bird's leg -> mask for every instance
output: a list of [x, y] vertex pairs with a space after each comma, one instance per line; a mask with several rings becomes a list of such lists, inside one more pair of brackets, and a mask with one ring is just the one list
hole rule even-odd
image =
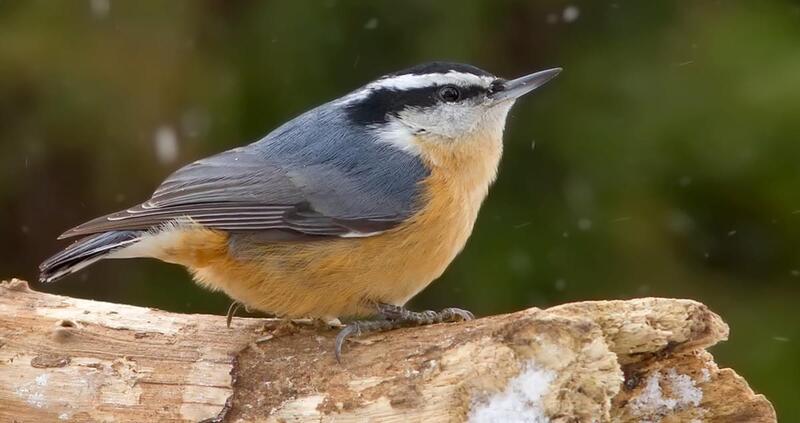
[[379, 303], [377, 307], [378, 315], [383, 320], [355, 321], [345, 326], [338, 334], [335, 341], [335, 354], [337, 361], [341, 363], [341, 349], [347, 338], [353, 335], [360, 336], [368, 333], [381, 332], [404, 327], [429, 325], [429, 324], [449, 322], [465, 321], [474, 319], [474, 315], [469, 311], [456, 308], [446, 308], [439, 312], [430, 310], [419, 312], [409, 310], [401, 306]]

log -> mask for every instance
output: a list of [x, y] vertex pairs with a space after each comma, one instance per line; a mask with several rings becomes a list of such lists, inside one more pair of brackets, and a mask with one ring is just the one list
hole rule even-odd
[[704, 305], [690, 300], [657, 298], [571, 303], [543, 310], [537, 308], [465, 322], [403, 329], [364, 337], [346, 344], [342, 364], [336, 362], [332, 354], [335, 330], [270, 319], [236, 318], [227, 329], [224, 316], [177, 314], [148, 308], [71, 298], [32, 291], [24, 281], [15, 279], [0, 284], [0, 421], [29, 422], [69, 421], [164, 422], [301, 422], [414, 421], [437, 422], [475, 421], [632, 422], [776, 422], [775, 410], [764, 396], [755, 394], [733, 370], [718, 368], [706, 348], [728, 338], [728, 326]]

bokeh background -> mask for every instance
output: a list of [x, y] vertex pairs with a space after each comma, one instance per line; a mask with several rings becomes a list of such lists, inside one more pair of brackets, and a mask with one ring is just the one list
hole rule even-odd
[[[258, 139], [284, 121], [313, 106], [339, 96], [381, 74], [426, 61], [444, 59], [473, 63], [508, 78], [555, 65], [566, 69], [558, 78], [521, 102], [510, 115], [500, 177], [484, 207], [470, 243], [444, 277], [412, 301], [415, 308], [466, 307], [482, 315], [581, 300], [660, 296], [694, 298], [721, 314], [732, 327], [731, 340], [712, 349], [721, 365], [733, 367], [773, 401], [783, 421], [800, 421], [797, 380], [800, 370], [800, 250], [800, 3], [796, 1], [484, 1], [391, 2], [359, 1], [20, 1], [0, 0], [0, 276], [36, 280], [38, 262], [67, 244], [54, 239], [61, 231], [91, 218], [143, 201], [169, 172], [198, 158]], [[105, 262], [50, 286], [32, 283], [39, 290], [185, 312], [224, 313], [229, 300], [196, 287], [180, 267], [145, 260]]]

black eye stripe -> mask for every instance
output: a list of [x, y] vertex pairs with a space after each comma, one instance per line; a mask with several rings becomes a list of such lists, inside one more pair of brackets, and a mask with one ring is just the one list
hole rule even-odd
[[461, 94], [461, 100], [463, 100], [476, 97], [481, 95], [485, 95], [487, 93], [487, 89], [481, 86], [475, 85], [471, 85], [464, 87], [459, 87]]
[[[443, 101], [439, 96], [439, 90], [449, 84], [431, 86], [401, 90], [383, 88], [371, 91], [366, 98], [347, 104], [347, 115], [355, 122], [365, 125], [381, 123], [386, 123], [391, 115], [396, 115], [407, 107], [416, 107], [421, 108], [430, 107]], [[460, 92], [459, 99], [451, 104], [457, 104], [471, 99], [486, 94], [486, 88], [476, 85], [457, 86]]]

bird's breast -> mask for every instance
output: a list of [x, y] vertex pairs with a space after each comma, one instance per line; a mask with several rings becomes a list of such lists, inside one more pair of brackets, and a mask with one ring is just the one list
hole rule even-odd
[[221, 289], [234, 298], [252, 307], [286, 316], [343, 316], [372, 313], [371, 303], [380, 302], [402, 305], [442, 274], [466, 243], [471, 233], [481, 205], [494, 178], [501, 151], [499, 141], [487, 139], [463, 146], [435, 145], [424, 150], [423, 157], [430, 169], [430, 175], [422, 181], [421, 207], [407, 221], [384, 233], [364, 238], [337, 238], [308, 242], [285, 242], [251, 245], [235, 254], [230, 252], [224, 260], [202, 267], [191, 266], [199, 282], [212, 288]]
[[472, 232], [480, 208], [496, 175], [502, 151], [502, 143], [499, 137], [492, 134], [479, 134], [472, 138], [456, 140], [420, 140], [422, 155], [430, 170], [430, 175], [424, 182], [424, 207], [405, 224], [392, 233], [385, 234], [385, 241], [400, 246], [398, 254], [408, 254], [409, 266], [396, 268], [399, 273], [411, 269], [419, 269], [420, 274], [414, 276], [400, 302], [405, 302], [435, 279], [439, 277], [465, 245]]

